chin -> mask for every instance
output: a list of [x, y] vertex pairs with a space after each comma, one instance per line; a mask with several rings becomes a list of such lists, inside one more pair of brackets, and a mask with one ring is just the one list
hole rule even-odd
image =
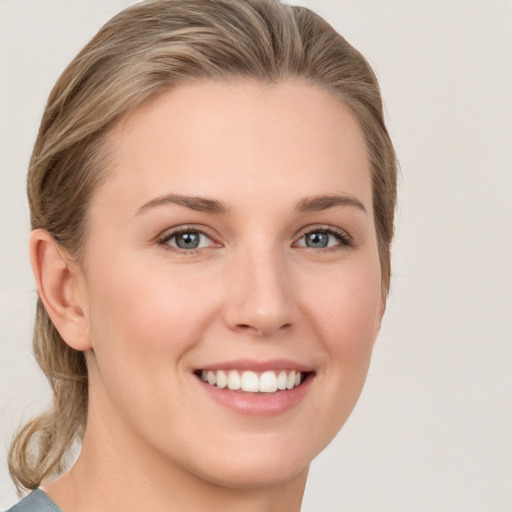
[[209, 482], [214, 485], [226, 488], [239, 489], [258, 489], [284, 485], [298, 479], [305, 481], [309, 470], [309, 462], [306, 466], [302, 464], [298, 465], [287, 463], [279, 464], [268, 462], [264, 464], [257, 460], [232, 460], [227, 463], [225, 467], [218, 467], [215, 474], [205, 472], [201, 475], [202, 479]]
[[272, 439], [272, 435], [250, 442], [233, 442], [226, 450], [219, 446], [219, 450], [206, 450], [195, 468], [189, 467], [190, 471], [211, 484], [234, 489], [255, 489], [283, 485], [295, 480], [305, 481], [309, 470], [310, 463], [323, 446], [313, 452], [306, 439]]

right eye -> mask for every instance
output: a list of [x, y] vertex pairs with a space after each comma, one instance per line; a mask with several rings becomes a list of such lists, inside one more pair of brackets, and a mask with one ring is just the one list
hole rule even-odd
[[170, 250], [177, 250], [187, 252], [192, 252], [204, 248], [213, 246], [215, 244], [210, 237], [201, 231], [187, 228], [188, 229], [180, 229], [169, 232], [159, 241], [160, 244], [166, 246]]

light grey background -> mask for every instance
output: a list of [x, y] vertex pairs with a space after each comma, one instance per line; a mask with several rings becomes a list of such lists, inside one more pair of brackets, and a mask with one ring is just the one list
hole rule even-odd
[[[317, 0], [299, 2], [320, 12], [371, 61], [382, 84], [389, 126], [402, 166], [392, 289], [385, 320], [363, 396], [341, 434], [313, 464], [303, 507], [305, 512], [440, 512], [512, 512], [512, 200], [512, 2], [508, 0]], [[7, 473], [4, 454], [16, 427], [47, 402], [48, 391], [31, 357], [31, 332], [35, 294], [27, 254], [29, 226], [24, 187], [26, 167], [46, 97], [62, 69], [108, 18], [131, 3], [127, 0], [0, 0], [0, 503], [1, 510], [17, 500]]]

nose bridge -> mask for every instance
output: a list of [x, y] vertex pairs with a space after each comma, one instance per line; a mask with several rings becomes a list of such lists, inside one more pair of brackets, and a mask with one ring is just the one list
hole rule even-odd
[[249, 247], [238, 254], [235, 273], [236, 281], [232, 283], [226, 318], [231, 328], [242, 329], [262, 336], [271, 334], [293, 323], [293, 307], [292, 286], [289, 280], [286, 259], [285, 255], [276, 246], [260, 244], [257, 248]]

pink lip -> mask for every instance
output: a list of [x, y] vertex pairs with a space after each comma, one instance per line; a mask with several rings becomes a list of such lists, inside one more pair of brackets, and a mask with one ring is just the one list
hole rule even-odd
[[313, 372], [312, 368], [306, 366], [291, 360], [283, 359], [277, 359], [262, 361], [257, 361], [245, 359], [238, 359], [211, 364], [197, 368], [206, 371], [227, 370], [236, 369], [234, 370], [261, 372], [272, 370], [278, 371], [283, 370], [294, 370], [306, 373], [307, 372]]

